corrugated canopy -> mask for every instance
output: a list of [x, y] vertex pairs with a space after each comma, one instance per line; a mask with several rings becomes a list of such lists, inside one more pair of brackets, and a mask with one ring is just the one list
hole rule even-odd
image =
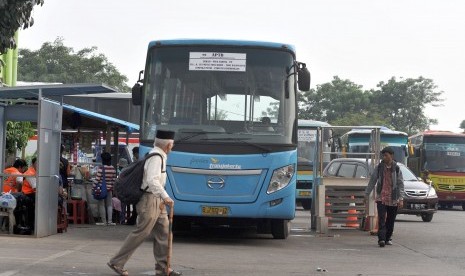
[[[80, 95], [104, 93], [115, 93], [117, 90], [109, 86], [102, 84], [51, 84], [47, 85], [18, 86], [14, 87], [0, 87], [0, 99], [6, 100], [23, 99], [38, 99], [39, 95], [39, 91], [41, 91], [42, 98], [59, 97], [63, 96]], [[101, 114], [77, 107], [71, 105], [63, 104], [63, 128], [68, 128], [101, 129], [105, 129], [108, 124], [116, 126], [130, 133], [139, 131], [139, 125], [109, 116]]]
[[40, 89], [42, 93], [42, 97], [60, 96], [73, 95], [93, 94], [98, 93], [105, 93], [118, 92], [117, 90], [109, 86], [102, 84], [57, 84], [55, 85], [39, 85], [27, 86], [5, 87], [0, 87], [0, 99], [15, 99], [22, 98], [27, 99], [34, 98], [38, 98]]
[[[122, 120], [112, 117], [87, 110], [69, 105], [63, 103], [63, 109], [64, 113], [63, 118], [63, 124], [65, 127], [66, 123], [69, 127], [74, 128], [81, 127], [89, 129], [93, 128], [100, 129], [104, 129], [106, 124], [112, 124], [119, 127], [123, 128], [130, 133], [139, 131], [139, 125]], [[78, 117], [81, 115], [92, 120], [82, 120]], [[76, 116], [77, 113], [79, 116]]]

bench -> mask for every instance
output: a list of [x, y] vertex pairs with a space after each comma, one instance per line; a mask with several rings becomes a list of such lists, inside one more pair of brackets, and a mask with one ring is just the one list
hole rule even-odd
[[3, 230], [4, 226], [6, 223], [4, 218], [8, 218], [9, 230], [9, 234], [13, 234], [13, 228], [16, 223], [14, 213], [13, 214], [14, 209], [8, 208], [0, 208], [0, 218], [2, 218], [2, 222], [1, 226]]

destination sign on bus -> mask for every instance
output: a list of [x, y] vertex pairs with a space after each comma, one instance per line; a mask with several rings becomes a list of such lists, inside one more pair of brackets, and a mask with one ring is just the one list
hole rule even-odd
[[312, 142], [316, 141], [316, 130], [308, 129], [299, 129], [298, 132], [298, 141], [307, 142]]
[[210, 52], [189, 52], [189, 71], [225, 71], [246, 72], [246, 53], [232, 53]]

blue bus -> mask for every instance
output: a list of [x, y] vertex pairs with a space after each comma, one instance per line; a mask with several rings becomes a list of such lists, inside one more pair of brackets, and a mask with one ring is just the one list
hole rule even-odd
[[297, 62], [293, 45], [267, 42], [216, 40], [162, 40], [149, 42], [144, 78], [133, 87], [133, 104], [141, 104], [141, 116], [140, 151], [141, 157], [152, 148], [156, 129], [171, 130], [176, 132], [174, 148], [168, 159], [166, 190], [175, 201], [175, 227], [190, 228], [191, 224], [207, 225], [212, 224], [237, 226], [254, 225], [260, 233], [271, 233], [275, 239], [285, 239], [289, 233], [289, 222], [295, 217], [295, 199], [297, 156], [297, 90], [309, 90], [310, 74], [304, 63]]
[[[394, 151], [394, 157], [396, 161], [407, 165], [408, 149], [408, 134], [404, 132], [392, 130], [386, 127], [380, 127], [380, 145], [381, 149], [389, 145]], [[369, 148], [371, 137], [372, 130], [369, 126], [367, 129], [354, 129], [350, 131], [345, 134], [346, 148], [347, 152], [354, 153], [366, 153], [370, 152]], [[353, 154], [348, 157], [355, 157]]]
[[[296, 194], [296, 203], [300, 203], [305, 210], [310, 210], [312, 201], [313, 174], [314, 156], [319, 148], [316, 146], [317, 136], [317, 127], [328, 127], [332, 125], [325, 122], [299, 119], [298, 122], [298, 147], [297, 151], [298, 157], [297, 175]], [[318, 139], [322, 140], [324, 152], [331, 152], [331, 129], [327, 128], [324, 128], [322, 132], [325, 133]], [[330, 155], [328, 154], [323, 155], [323, 163], [326, 164], [330, 162]]]

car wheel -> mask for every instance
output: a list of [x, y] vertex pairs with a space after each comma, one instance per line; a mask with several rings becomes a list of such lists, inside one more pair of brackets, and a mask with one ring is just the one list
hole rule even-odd
[[290, 221], [288, 220], [273, 220], [271, 223], [271, 232], [274, 239], [286, 239], [288, 236], [290, 232]]
[[433, 214], [422, 214], [421, 217], [424, 222], [431, 222], [433, 217]]
[[311, 208], [311, 200], [305, 200], [301, 202], [302, 206], [305, 210], [310, 210]]

